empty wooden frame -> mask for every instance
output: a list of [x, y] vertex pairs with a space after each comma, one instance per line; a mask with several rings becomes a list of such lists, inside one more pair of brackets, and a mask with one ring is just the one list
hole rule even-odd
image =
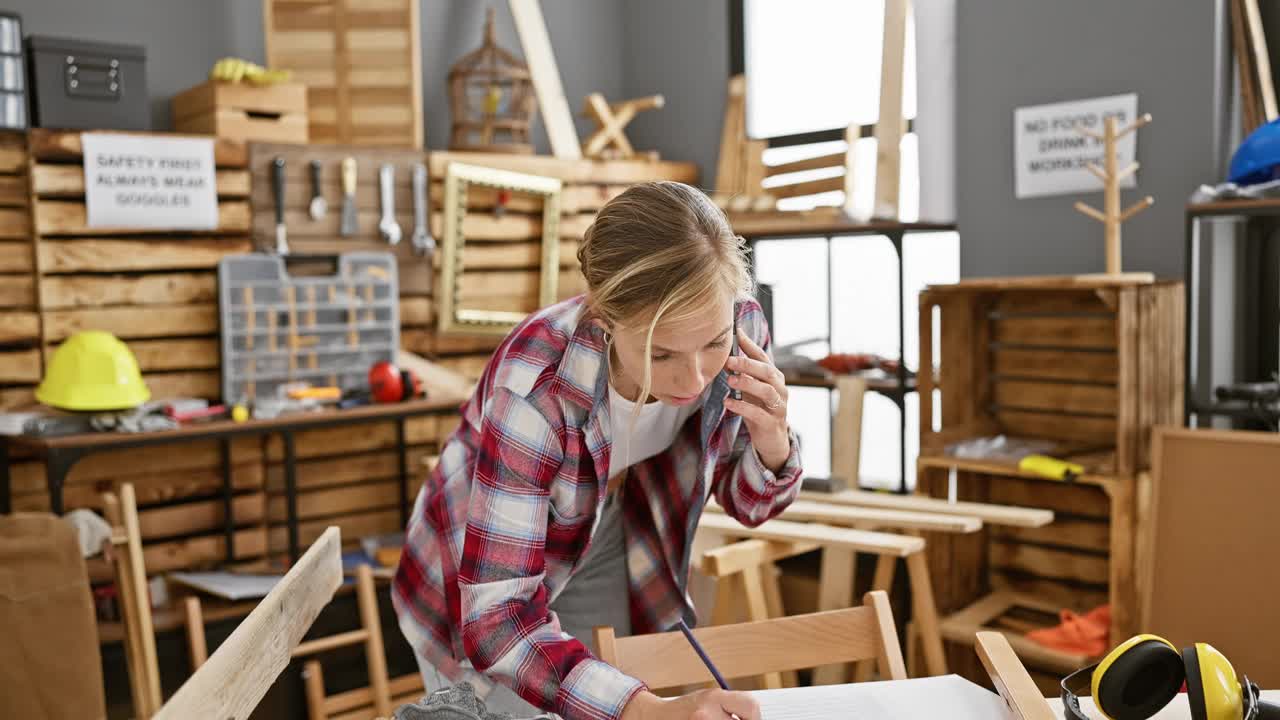
[[472, 185], [503, 191], [540, 196], [543, 202], [543, 213], [540, 262], [539, 307], [548, 305], [556, 301], [559, 266], [559, 225], [562, 182], [558, 179], [454, 162], [448, 166], [445, 178], [444, 229], [441, 245], [441, 281], [439, 294], [439, 333], [499, 334], [504, 335], [527, 317], [527, 313], [462, 307], [461, 292], [465, 259], [465, 221], [467, 216], [468, 190]]

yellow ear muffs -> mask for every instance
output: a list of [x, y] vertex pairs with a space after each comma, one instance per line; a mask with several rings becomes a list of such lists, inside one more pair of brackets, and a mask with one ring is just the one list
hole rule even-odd
[[1189, 704], [1193, 720], [1241, 720], [1244, 716], [1243, 688], [1232, 666], [1225, 656], [1210, 645], [1203, 643], [1199, 643], [1183, 650], [1181, 656], [1185, 669]]
[[1101, 661], [1092, 673], [1091, 691], [1096, 705], [1110, 720], [1144, 720], [1153, 715], [1172, 700], [1180, 690], [1185, 678], [1184, 663], [1176, 648], [1166, 640], [1154, 635], [1144, 634], [1133, 637], [1115, 648]]

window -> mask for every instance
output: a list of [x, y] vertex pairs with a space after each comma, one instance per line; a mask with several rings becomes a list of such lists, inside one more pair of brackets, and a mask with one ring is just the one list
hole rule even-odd
[[[870, 128], [878, 119], [884, 0], [807, 0], [791, 3], [762, 0], [741, 0], [738, 44], [742, 58], [731, 59], [731, 67], [745, 70], [747, 82], [747, 133], [770, 141], [763, 160], [770, 165], [846, 151], [845, 128], [852, 123], [867, 126], [855, 149], [855, 208], [869, 217], [873, 201], [876, 151]], [[825, 239], [759, 242], [755, 251], [756, 272], [760, 282], [773, 286], [775, 346], [816, 339], [799, 350], [817, 359], [831, 352], [867, 352], [895, 358], [898, 354], [897, 258], [886, 237], [862, 236], [832, 239], [829, 253]], [[925, 284], [953, 282], [959, 278], [959, 239], [956, 233], [909, 234], [904, 244], [904, 355], [910, 370], [915, 370], [918, 348], [916, 295]], [[863, 487], [899, 488], [902, 435], [900, 409], [885, 396], [869, 392], [864, 400], [861, 469]], [[832, 396], [823, 390], [792, 388], [789, 418], [802, 440], [806, 473], [826, 477], [830, 470]], [[902, 143], [900, 218], [914, 221], [919, 215], [919, 158], [917, 135], [908, 132]], [[908, 19], [905, 63], [904, 110], [909, 121], [917, 114], [914, 23]], [[910, 394], [906, 400], [907, 487], [913, 487], [919, 431], [917, 398]], [[779, 200], [780, 209], [795, 210], [843, 203], [843, 191]], [[765, 184], [838, 176], [838, 168], [772, 177]]]

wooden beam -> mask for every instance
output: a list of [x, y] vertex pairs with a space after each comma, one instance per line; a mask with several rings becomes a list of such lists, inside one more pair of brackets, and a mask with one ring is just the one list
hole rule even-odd
[[583, 158], [571, 112], [568, 105], [540, 6], [537, 0], [509, 0], [510, 9], [529, 69], [545, 127], [554, 157], [575, 160]]
[[1053, 521], [1054, 513], [1050, 510], [982, 503], [964, 502], [951, 503], [945, 500], [920, 496], [906, 496], [857, 490], [850, 490], [837, 493], [822, 493], [802, 490], [799, 498], [840, 504], [953, 515], [966, 515], [980, 518], [985, 524], [1032, 528], [1046, 526]]
[[712, 577], [724, 577], [741, 571], [748, 566], [758, 566], [818, 549], [819, 544], [808, 542], [789, 542], [754, 539], [740, 541], [709, 550], [702, 554], [701, 566], [704, 573]]
[[342, 581], [341, 540], [337, 527], [324, 532], [267, 596], [158, 712], [156, 720], [184, 720], [191, 717], [211, 717], [239, 720], [247, 718], [288, 663], [292, 649], [296, 647]]
[[707, 513], [702, 516], [698, 528], [729, 535], [792, 542], [812, 542], [820, 545], [879, 555], [889, 555], [904, 557], [924, 550], [924, 539], [893, 534], [835, 527], [819, 524], [772, 520], [756, 528], [748, 528], [726, 515]]
[[900, 205], [901, 141], [905, 133], [906, 121], [903, 115], [903, 103], [907, 18], [911, 11], [910, 0], [886, 0], [885, 9], [879, 109], [879, 119], [875, 127], [877, 151], [874, 216], [898, 219]]
[[998, 692], [1005, 700], [1014, 716], [1020, 720], [1054, 720], [1055, 715], [1026, 669], [1018, 659], [1007, 639], [1000, 632], [979, 632], [976, 636], [976, 652]]

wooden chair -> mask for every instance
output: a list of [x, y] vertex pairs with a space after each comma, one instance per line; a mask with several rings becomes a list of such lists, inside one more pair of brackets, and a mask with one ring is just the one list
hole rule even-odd
[[[390, 717], [395, 706], [419, 699], [423, 693], [422, 677], [415, 673], [392, 679], [388, 677], [374, 575], [370, 565], [359, 565], [355, 572], [357, 601], [361, 624], [359, 629], [316, 639], [299, 644], [290, 654], [293, 659], [316, 655], [340, 648], [364, 644], [369, 686], [329, 696], [325, 696], [323, 671], [319, 659], [309, 659], [302, 665], [309, 720], [371, 720], [378, 717]], [[207, 654], [199, 599], [188, 596], [186, 600], [188, 642], [193, 668], [202, 665]]]
[[[694, 631], [695, 636], [726, 680], [812, 668], [833, 663], [847, 663], [870, 659], [877, 660], [882, 678], [900, 680], [907, 676], [887, 595], [879, 590], [866, 593], [862, 607], [729, 625], [701, 628]], [[711, 674], [681, 632], [674, 632], [618, 638], [610, 626], [595, 629], [595, 638], [601, 659], [657, 690], [713, 680]]]
[[135, 491], [132, 483], [122, 483], [119, 498], [113, 493], [103, 494], [105, 518], [112, 528], [112, 561], [124, 634], [124, 646], [135, 716], [139, 720], [149, 719], [159, 711], [162, 701], [153, 620], [143, 557]]

